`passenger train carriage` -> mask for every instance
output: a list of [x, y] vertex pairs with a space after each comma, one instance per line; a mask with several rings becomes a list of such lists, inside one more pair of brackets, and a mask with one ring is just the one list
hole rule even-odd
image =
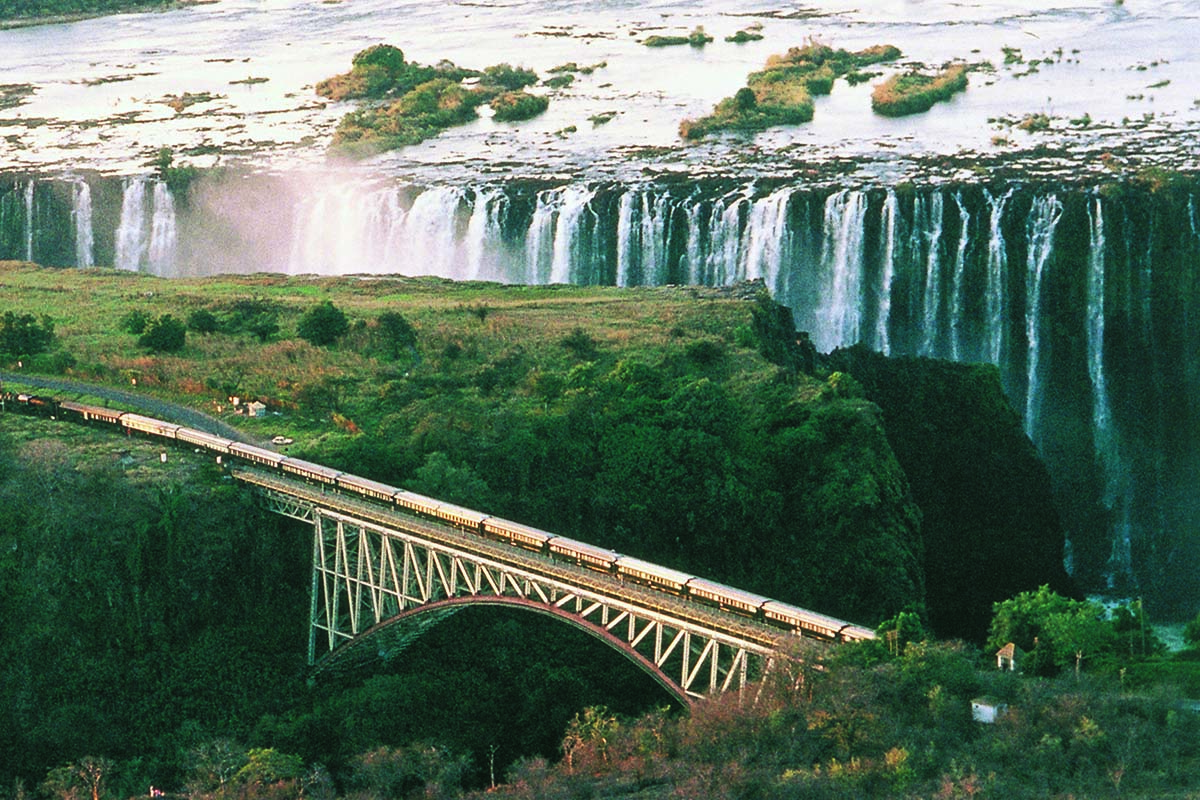
[[833, 641], [875, 639], [870, 629], [603, 548], [449, 503], [257, 446], [138, 414], [34, 395], [0, 392], [0, 407], [121, 429], [127, 433], [176, 441], [217, 454], [219, 461], [224, 455], [319, 485], [324, 489], [344, 492], [391, 505], [402, 511], [450, 525], [458, 529], [616, 577], [622, 580], [752, 618], [778, 628]]

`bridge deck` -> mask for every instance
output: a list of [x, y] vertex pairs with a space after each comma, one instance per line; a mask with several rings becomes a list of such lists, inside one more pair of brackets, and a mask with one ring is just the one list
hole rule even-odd
[[238, 468], [231, 471], [237, 480], [393, 529], [424, 537], [431, 541], [575, 585], [614, 599], [634, 603], [754, 644], [773, 651], [793, 635], [732, 612], [725, 611], [589, 569], [566, 563], [513, 546], [474, 535], [376, 503], [249, 468]]

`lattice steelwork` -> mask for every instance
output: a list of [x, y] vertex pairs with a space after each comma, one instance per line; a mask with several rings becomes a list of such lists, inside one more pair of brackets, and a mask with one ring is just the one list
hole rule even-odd
[[313, 524], [313, 584], [309, 663], [330, 658], [366, 636], [397, 626], [419, 626], [425, 616], [451, 612], [466, 604], [502, 604], [524, 607], [560, 618], [609, 642], [641, 666], [673, 693], [688, 701], [713, 693], [741, 688], [767, 667], [779, 635], [767, 630], [745, 637], [731, 631], [746, 627], [745, 620], [730, 620], [730, 625], [704, 624], [702, 617], [721, 617], [715, 609], [700, 609], [685, 601], [497, 543], [472, 540], [472, 536], [377, 508], [359, 514], [337, 495], [323, 496], [309, 489], [274, 477], [255, 481], [273, 511]]

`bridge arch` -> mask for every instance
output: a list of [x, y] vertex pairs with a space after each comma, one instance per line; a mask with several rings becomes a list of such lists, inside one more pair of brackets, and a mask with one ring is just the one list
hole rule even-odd
[[523, 608], [562, 620], [618, 649], [687, 705], [706, 696], [741, 688], [767, 671], [783, 641], [792, 635], [741, 616], [568, 563], [338, 493], [327, 492], [281, 477], [246, 471], [234, 476], [253, 485], [272, 511], [311, 524], [313, 561], [309, 653], [309, 665], [327, 668], [355, 650], [371, 658], [370, 645], [378, 646], [380, 633], [392, 629], [414, 638], [445, 617], [471, 605], [497, 604]]
[[[565, 610], [525, 598], [494, 596], [462, 596], [439, 600], [415, 607], [380, 622], [365, 631], [353, 641], [330, 652], [318, 659], [314, 666], [315, 674], [334, 669], [343, 662], [377, 657], [382, 649], [374, 644], [381, 639], [388, 639], [392, 645], [391, 652], [403, 650], [417, 638], [454, 613], [469, 607], [500, 607], [533, 613], [566, 624], [611, 648], [647, 675], [684, 707], [689, 707], [696, 701], [664, 669], [621, 637], [607, 629]], [[427, 623], [414, 625], [414, 621]]]

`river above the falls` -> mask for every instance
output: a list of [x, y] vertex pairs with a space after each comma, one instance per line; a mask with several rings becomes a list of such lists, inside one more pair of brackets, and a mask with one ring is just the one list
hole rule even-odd
[[[546, 72], [560, 64], [603, 65], [565, 89], [549, 90], [550, 110], [531, 121], [506, 124], [483, 118], [427, 141], [356, 165], [358, 170], [427, 184], [493, 177], [601, 178], [628, 181], [649, 174], [803, 174], [815, 165], [872, 180], [898, 181], [928, 159], [954, 159], [960, 170], [1016, 156], [1044, 160], [1056, 169], [1113, 167], [1099, 155], [1114, 151], [1121, 160], [1179, 168], [1200, 158], [1199, 6], [1180, 0], [1054, 0], [1050, 2], [919, 0], [815, 0], [800, 7], [752, 0], [681, 2], [477, 0], [433, 3], [410, 0], [219, 0], [169, 12], [130, 14], [0, 31], [0, 74], [8, 87], [29, 86], [0, 102], [0, 168], [40, 173], [91, 170], [124, 174], [144, 172], [157, 149], [171, 147], [179, 164], [244, 164], [273, 171], [321, 168], [336, 121], [353, 105], [326, 102], [312, 91], [316, 81], [347, 70], [354, 53], [376, 42], [391, 43], [420, 64], [446, 59], [474, 69], [505, 62]], [[905, 55], [892, 69], [962, 60], [976, 65], [967, 92], [921, 115], [889, 120], [870, 111], [871, 82], [852, 87], [840, 79], [829, 96], [817, 98], [813, 122], [752, 135], [724, 135], [689, 146], [677, 134], [680, 121], [708, 113], [717, 101], [735, 92], [768, 57], [813, 39], [850, 51], [885, 42], [899, 46]], [[649, 48], [640, 43], [651, 34], [686, 34], [700, 25], [716, 39], [706, 47]], [[1046, 114], [1050, 129], [1031, 133], [1014, 126], [1028, 114]], [[760, 24], [763, 40], [731, 44], [724, 37]], [[166, 103], [185, 94], [207, 98], [177, 111]], [[591, 118], [610, 113], [611, 121], [597, 125]]]

